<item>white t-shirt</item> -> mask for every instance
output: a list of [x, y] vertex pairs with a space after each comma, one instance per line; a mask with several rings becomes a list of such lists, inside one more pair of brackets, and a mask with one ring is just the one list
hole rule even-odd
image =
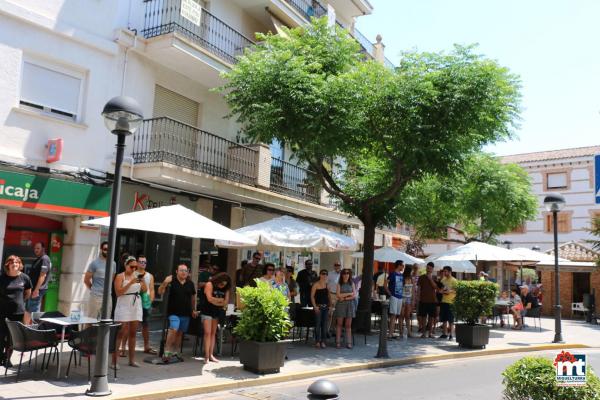
[[339, 281], [340, 276], [340, 272], [336, 272], [334, 269], [333, 271], [329, 272], [328, 277], [327, 284], [329, 292], [334, 293], [338, 292], [337, 291], [337, 285]]

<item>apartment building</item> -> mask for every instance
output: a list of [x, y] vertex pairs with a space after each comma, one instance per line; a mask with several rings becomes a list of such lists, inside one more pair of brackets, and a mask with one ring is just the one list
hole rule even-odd
[[[0, 167], [0, 248], [3, 256], [14, 253], [25, 257], [26, 264], [32, 260], [31, 246], [38, 241], [45, 243], [55, 267], [46, 306], [66, 312], [85, 300], [86, 293], [81, 281], [85, 266], [97, 255], [99, 243], [107, 232], [79, 224], [86, 218], [108, 215], [115, 137], [106, 130], [100, 113], [107, 100], [120, 94], [138, 99], [146, 117], [141, 127], [127, 142], [120, 213], [169, 204], [181, 204], [232, 228], [253, 224], [283, 214], [291, 214], [327, 228], [361, 237], [359, 221], [334, 209], [324, 191], [316, 185], [311, 172], [294, 162], [289, 150], [276, 143], [246, 145], [235, 121], [224, 117], [230, 112], [221, 95], [212, 90], [224, 83], [219, 73], [230, 69], [244, 49], [255, 42], [255, 32], [279, 32], [282, 26], [293, 27], [308, 23], [311, 16], [328, 16], [330, 23], [346, 27], [359, 42], [366, 56], [391, 66], [384, 54], [380, 36], [374, 44], [354, 29], [355, 19], [374, 10], [367, 0], [131, 0], [127, 1], [49, 0], [12, 1], [0, 0]], [[215, 249], [212, 242], [147, 232], [118, 231], [118, 252], [146, 253], [151, 270], [160, 279], [181, 261], [190, 264], [195, 275], [201, 257], [233, 273], [246, 251]], [[401, 236], [398, 232], [378, 231], [377, 242], [381, 245]], [[344, 254], [309, 255], [327, 266]], [[277, 261], [283, 255], [269, 252], [266, 256]], [[291, 259], [302, 254], [285, 254]]]

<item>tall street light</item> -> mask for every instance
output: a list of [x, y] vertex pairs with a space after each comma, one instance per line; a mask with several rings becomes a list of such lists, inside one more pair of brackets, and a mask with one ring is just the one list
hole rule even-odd
[[133, 134], [140, 125], [143, 119], [143, 114], [137, 101], [128, 97], [120, 96], [112, 99], [105, 105], [102, 114], [105, 124], [109, 131], [117, 136], [115, 168], [110, 209], [110, 219], [108, 243], [109, 249], [106, 260], [101, 315], [101, 319], [98, 325], [96, 354], [94, 372], [90, 389], [86, 390], [86, 395], [93, 396], [106, 396], [111, 394], [108, 384], [108, 368], [110, 327], [112, 323], [108, 301], [111, 295], [112, 272], [112, 263], [115, 257], [117, 218], [121, 185], [121, 168], [123, 160], [126, 136]]
[[556, 343], [563, 343], [561, 323], [560, 285], [558, 253], [558, 231], [557, 216], [558, 212], [562, 210], [565, 204], [565, 200], [563, 196], [557, 193], [549, 193], [544, 199], [544, 204], [547, 211], [552, 212], [553, 222], [554, 247], [555, 265], [555, 336], [553, 342]]

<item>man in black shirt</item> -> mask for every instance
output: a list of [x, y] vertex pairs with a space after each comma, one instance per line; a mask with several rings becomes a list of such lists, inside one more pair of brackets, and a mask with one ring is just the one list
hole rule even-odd
[[38, 241], [34, 246], [34, 253], [37, 258], [32, 264], [29, 271], [29, 276], [33, 286], [30, 299], [26, 302], [26, 311], [24, 319], [24, 323], [27, 325], [31, 325], [31, 313], [40, 311], [42, 299], [47, 291], [51, 268], [51, 263], [50, 258], [46, 254], [44, 244]]
[[312, 284], [317, 281], [318, 278], [316, 273], [313, 269], [313, 260], [305, 260], [305, 268], [298, 273], [297, 277], [296, 282], [298, 286], [300, 294], [300, 303], [301, 307], [308, 307], [311, 303], [311, 298], [310, 300]]
[[527, 314], [528, 310], [530, 310], [539, 306], [538, 299], [530, 293], [528, 286], [521, 286], [521, 296], [523, 307], [521, 311], [521, 316], [517, 318], [517, 324], [514, 329], [521, 329], [523, 324], [523, 319]]
[[189, 268], [184, 264], [180, 264], [177, 269], [176, 276], [168, 275], [158, 289], [158, 293], [162, 295], [165, 293], [167, 286], [170, 286], [167, 309], [167, 314], [169, 321], [169, 328], [166, 341], [164, 358], [168, 358], [173, 355], [182, 360], [182, 357], [177, 353], [180, 348], [183, 335], [188, 329], [191, 317], [197, 318], [196, 303], [196, 292], [195, 285], [189, 277]]
[[247, 286], [256, 287], [256, 283], [255, 279], [262, 277], [263, 273], [263, 266], [260, 262], [262, 258], [262, 254], [259, 252], [254, 252], [251, 261], [246, 264], [242, 269], [241, 275], [242, 281], [242, 287]]

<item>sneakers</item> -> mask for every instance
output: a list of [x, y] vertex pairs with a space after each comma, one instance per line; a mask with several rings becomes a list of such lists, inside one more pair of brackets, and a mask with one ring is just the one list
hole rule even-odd
[[439, 335], [439, 339], [447, 339], [448, 337], [448, 335], [444, 334], [443, 333], [440, 337]]
[[448, 338], [449, 341], [452, 341], [453, 340], [453, 336], [451, 335], [449, 335]]

